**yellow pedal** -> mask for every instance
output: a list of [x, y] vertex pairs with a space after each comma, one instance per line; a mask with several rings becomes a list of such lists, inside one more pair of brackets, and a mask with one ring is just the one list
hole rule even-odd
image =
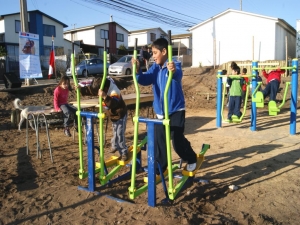
[[[110, 167], [116, 164], [117, 164], [119, 157], [115, 156], [112, 156], [107, 160], [105, 162], [106, 167]], [[96, 165], [95, 163], [96, 168], [101, 168], [101, 166], [100, 162], [96, 162]]]
[[[119, 159], [118, 162], [119, 165], [124, 166], [129, 162], [132, 160], [133, 154], [133, 148], [132, 146], [128, 148], [129, 152], [128, 153], [128, 159], [125, 161], [124, 161], [119, 158], [117, 159]], [[139, 148], [137, 148], [137, 153], [139, 153], [141, 149]]]
[[194, 176], [197, 171], [201, 166], [205, 158], [204, 155], [197, 154], [197, 160], [196, 169], [193, 171], [187, 171], [186, 167], [188, 166], [186, 164], [183, 170], [182, 169], [182, 173], [184, 176], [188, 176], [190, 177]]
[[252, 102], [255, 102], [256, 103], [256, 107], [261, 108], [265, 107], [264, 106], [264, 100], [263, 93], [259, 91], [257, 92], [255, 98], [253, 95], [252, 98]]
[[280, 110], [277, 106], [276, 102], [274, 101], [269, 101], [268, 105], [269, 115], [274, 116], [276, 116]]

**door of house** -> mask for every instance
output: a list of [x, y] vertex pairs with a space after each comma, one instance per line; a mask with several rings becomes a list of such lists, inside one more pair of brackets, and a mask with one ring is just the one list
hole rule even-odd
[[3, 81], [4, 77], [4, 73], [6, 72], [5, 67], [5, 60], [4, 59], [0, 59], [0, 80]]

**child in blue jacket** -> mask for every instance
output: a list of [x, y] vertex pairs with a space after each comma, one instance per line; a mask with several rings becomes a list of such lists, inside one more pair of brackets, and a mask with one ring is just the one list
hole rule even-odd
[[[168, 62], [168, 41], [162, 37], [153, 42], [152, 47], [153, 58], [155, 62], [149, 69], [149, 70], [143, 74], [139, 67], [139, 61], [133, 59], [132, 63], [136, 62], [137, 66], [137, 79], [138, 83], [144, 86], [152, 85], [154, 97], [153, 107], [158, 119], [163, 119], [166, 112], [164, 112], [164, 93], [168, 77], [168, 70], [172, 71], [173, 75], [169, 90], [168, 97], [169, 111], [168, 113], [170, 121], [170, 125], [171, 137], [174, 150], [182, 159], [188, 163], [187, 168], [188, 171], [193, 171], [196, 167], [197, 157], [191, 146], [190, 142], [184, 137], [185, 117], [185, 103], [181, 80], [183, 75], [180, 62]], [[155, 126], [155, 143], [156, 159], [160, 164], [164, 172], [167, 167], [167, 159], [166, 142], [165, 127], [161, 124]]]

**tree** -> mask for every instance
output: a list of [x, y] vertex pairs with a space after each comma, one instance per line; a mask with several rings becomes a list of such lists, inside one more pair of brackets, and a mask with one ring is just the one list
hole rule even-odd
[[127, 55], [128, 53], [128, 51], [124, 45], [120, 45], [118, 51], [118, 55]]
[[0, 46], [0, 58], [2, 56], [6, 56], [7, 54], [6, 49], [2, 46]]

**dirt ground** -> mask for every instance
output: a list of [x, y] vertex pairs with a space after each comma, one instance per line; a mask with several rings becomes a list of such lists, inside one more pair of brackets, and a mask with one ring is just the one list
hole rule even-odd
[[[64, 136], [61, 124], [49, 126], [54, 163], [51, 163], [45, 128], [40, 131], [40, 143], [42, 151], [42, 159], [36, 158], [36, 136], [34, 130], [29, 130], [29, 155], [26, 155], [26, 130], [23, 125], [21, 132], [11, 124], [10, 113], [13, 108], [12, 101], [16, 98], [21, 98], [23, 105], [52, 105], [53, 93], [55, 86], [35, 88], [13, 93], [0, 92], [0, 162], [1, 166], [0, 181], [0, 224], [102, 224], [173, 225], [182, 224], [186, 225], [207, 224], [297, 224], [300, 217], [300, 204], [299, 200], [300, 190], [299, 166], [300, 147], [299, 130], [296, 135], [289, 135], [290, 116], [289, 104], [275, 117], [268, 116], [266, 107], [258, 111], [257, 124], [257, 132], [250, 131], [250, 109], [240, 124], [223, 124], [222, 128], [216, 128], [216, 71], [210, 68], [184, 69], [183, 87], [186, 100], [186, 136], [198, 153], [203, 143], [211, 144], [202, 166], [196, 174], [197, 181], [186, 186], [173, 202], [163, 205], [164, 193], [161, 183], [157, 185], [157, 207], [148, 206], [147, 191], [133, 200], [129, 200], [128, 191], [131, 176], [109, 186], [101, 186], [96, 178], [96, 189], [101, 195], [78, 190], [78, 186], [87, 186], [87, 179], [82, 180], [78, 179], [79, 161], [77, 134], [74, 142], [72, 138]], [[115, 79], [124, 94], [135, 93], [131, 79]], [[129, 118], [127, 125], [126, 139], [129, 146], [133, 143], [133, 125]], [[106, 136], [105, 157], [110, 157], [109, 142], [111, 131], [110, 126]], [[141, 115], [146, 116], [148, 104], [142, 104]], [[142, 151], [143, 166], [147, 164], [147, 151]], [[142, 93], [151, 93], [151, 87], [140, 87]], [[143, 136], [147, 129], [140, 123], [139, 133]], [[178, 163], [179, 157], [173, 152], [172, 156], [174, 163]], [[142, 179], [147, 173], [139, 172], [137, 178]], [[129, 167], [124, 167], [118, 175], [129, 171]], [[84, 146], [84, 159], [86, 167], [86, 146]], [[75, 100], [75, 93], [71, 93], [70, 100]], [[118, 202], [110, 196], [125, 200]], [[236, 190], [229, 189], [232, 184]], [[174, 182], [179, 182], [175, 177]], [[283, 97], [281, 93], [277, 97]], [[131, 107], [131, 113], [135, 107]]]

